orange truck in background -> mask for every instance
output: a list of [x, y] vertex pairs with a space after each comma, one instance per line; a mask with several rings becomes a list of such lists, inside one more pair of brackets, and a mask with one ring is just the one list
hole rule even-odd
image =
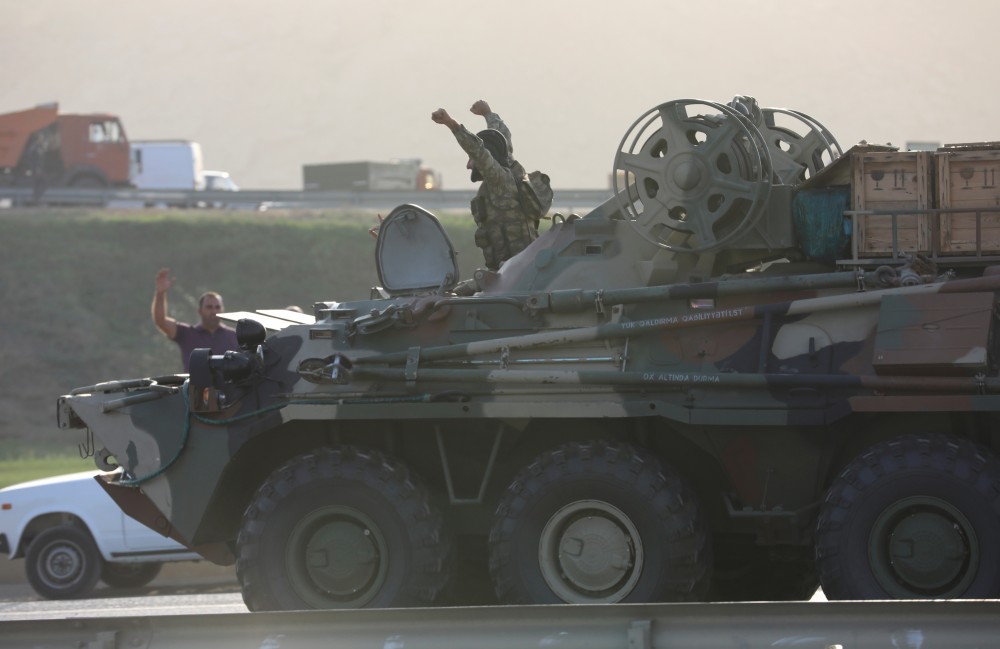
[[29, 185], [52, 187], [98, 188], [120, 186], [129, 186], [129, 143], [119, 117], [109, 114], [58, 114], [58, 103], [39, 105], [35, 108], [0, 115], [0, 186]]

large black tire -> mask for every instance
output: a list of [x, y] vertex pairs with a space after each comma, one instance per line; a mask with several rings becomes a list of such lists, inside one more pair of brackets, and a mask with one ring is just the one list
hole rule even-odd
[[[106, 181], [102, 178], [92, 174], [84, 174], [73, 179], [69, 186], [76, 189], [103, 189], [107, 187]], [[107, 201], [101, 201], [98, 205], [106, 207]], [[93, 205], [93, 203], [81, 203], [81, 205]]]
[[89, 593], [96, 584], [101, 572], [103, 560], [89, 532], [83, 529], [69, 526], [59, 526], [47, 529], [40, 533], [31, 541], [26, 553], [26, 576], [32, 588], [40, 595], [49, 599], [66, 599], [82, 597]]
[[709, 539], [698, 502], [691, 488], [675, 473], [664, 468], [655, 458], [628, 445], [596, 441], [568, 444], [540, 456], [516, 477], [499, 506], [490, 535], [490, 570], [499, 602], [514, 604], [593, 603], [677, 601], [703, 600], [708, 586], [712, 563]]
[[1000, 544], [1000, 464], [989, 451], [967, 440], [939, 435], [910, 435], [875, 445], [849, 464], [829, 489], [817, 525], [817, 557], [823, 591], [828, 599], [996, 598], [1000, 593]]
[[146, 585], [158, 576], [162, 568], [162, 563], [156, 562], [105, 562], [99, 579], [109, 586], [115, 588], [138, 588]]
[[445, 528], [441, 514], [432, 506], [427, 492], [402, 464], [376, 451], [347, 447], [318, 450], [295, 458], [276, 470], [257, 492], [245, 515], [238, 539], [237, 573], [246, 605], [251, 611], [349, 608], [420, 607], [433, 604], [449, 586], [454, 570], [453, 539]]

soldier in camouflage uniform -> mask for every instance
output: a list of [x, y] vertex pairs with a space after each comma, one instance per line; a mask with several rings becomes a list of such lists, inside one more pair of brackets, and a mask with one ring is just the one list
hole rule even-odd
[[471, 108], [471, 112], [484, 117], [488, 128], [474, 135], [442, 109], [432, 112], [432, 121], [449, 127], [459, 143], [469, 156], [467, 168], [471, 170], [471, 181], [476, 182], [483, 181], [477, 194], [471, 203], [472, 214], [478, 227], [475, 236], [476, 245], [483, 250], [486, 267], [495, 272], [503, 262], [528, 246], [538, 235], [533, 222], [524, 213], [519, 201], [518, 184], [526, 179], [526, 173], [522, 165], [513, 159], [509, 131], [500, 116], [493, 112], [485, 100], [478, 100]]

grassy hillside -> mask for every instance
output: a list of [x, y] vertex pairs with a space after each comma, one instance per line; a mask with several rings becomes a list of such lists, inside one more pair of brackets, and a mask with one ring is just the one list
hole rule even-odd
[[[155, 329], [148, 315], [157, 269], [167, 265], [177, 278], [170, 295], [170, 314], [182, 321], [195, 322], [198, 296], [209, 289], [222, 293], [227, 310], [250, 310], [298, 305], [308, 310], [315, 301], [365, 298], [378, 279], [374, 264], [374, 241], [366, 232], [374, 222], [374, 214], [333, 211], [300, 213], [222, 213], [206, 211], [106, 212], [79, 210], [0, 210], [0, 350], [4, 379], [0, 399], [0, 457], [41, 452], [71, 453], [83, 439], [82, 431], [59, 431], [55, 426], [55, 398], [73, 388], [106, 380], [150, 376], [182, 370], [178, 349]], [[471, 217], [464, 213], [440, 217], [458, 253], [463, 278], [481, 264], [481, 255], [473, 244]]]

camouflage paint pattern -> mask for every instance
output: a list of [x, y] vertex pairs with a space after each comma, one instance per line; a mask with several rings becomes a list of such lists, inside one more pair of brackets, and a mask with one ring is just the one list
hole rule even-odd
[[[559, 222], [495, 272], [476, 278], [483, 291], [471, 297], [427, 291], [353, 302], [317, 302], [314, 323], [274, 325], [261, 345], [239, 353], [249, 370], [226, 374], [221, 356], [209, 382], [184, 375], [87, 386], [59, 399], [59, 426], [93, 431], [99, 466], [125, 469], [108, 477], [108, 489], [127, 512], [224, 564], [239, 559], [245, 575], [257, 560], [242, 535], [255, 533], [244, 517], [272, 503], [278, 467], [292, 475], [317, 448], [378, 449], [420, 478], [452, 533], [488, 539], [495, 548], [517, 546], [515, 509], [556, 497], [570, 473], [549, 484], [542, 478], [562, 463], [608, 483], [618, 480], [613, 458], [630, 456], [640, 483], [647, 478], [639, 467], [655, 463], [668, 478], [646, 493], [636, 484], [633, 502], [670, 493], [698, 506], [687, 525], [686, 563], [698, 566], [659, 593], [668, 599], [702, 599], [716, 594], [727, 560], [774, 571], [773, 555], [811, 564], [818, 533], [828, 556], [853, 461], [903, 435], [903, 450], [953, 446], [959, 460], [975, 454], [975, 470], [954, 469], [978, 485], [988, 507], [998, 508], [995, 419], [1000, 407], [995, 330], [1000, 273], [920, 273], [920, 282], [900, 282], [909, 269], [842, 269], [790, 262], [731, 273], [731, 260], [795, 255], [761, 247], [759, 231], [771, 227], [778, 242], [787, 226], [776, 219], [720, 251], [673, 255], [639, 234], [611, 200], [582, 219]], [[587, 517], [552, 518], [581, 533], [614, 544], [620, 536], [593, 520], [617, 521], [631, 541], [620, 547], [631, 557], [622, 573], [585, 574], [563, 545], [552, 560], [585, 595], [581, 601], [629, 601], [645, 592], [643, 565], [655, 565], [666, 537], [636, 545], [647, 533], [639, 512], [595, 498], [576, 504], [570, 498], [560, 512], [584, 506]], [[994, 557], [991, 544], [973, 543], [969, 563], [940, 565], [944, 577], [911, 574], [904, 556], [885, 563], [903, 566], [907, 597], [992, 593]], [[965, 537], [991, 528], [992, 518], [962, 501], [935, 509], [943, 497], [918, 495], [915, 514], [872, 524], [948, 537], [954, 519]], [[496, 590], [518, 602], [530, 598], [500, 576]], [[775, 191], [773, 214], [788, 215], [789, 192]], [[553, 531], [527, 541], [535, 561]], [[471, 155], [490, 168], [472, 134], [464, 132]], [[830, 559], [820, 558], [825, 583], [837, 583]], [[552, 587], [562, 601], [578, 601], [558, 585]], [[503, 557], [493, 552], [492, 568], [503, 574]], [[542, 578], [559, 582], [542, 558]]]

